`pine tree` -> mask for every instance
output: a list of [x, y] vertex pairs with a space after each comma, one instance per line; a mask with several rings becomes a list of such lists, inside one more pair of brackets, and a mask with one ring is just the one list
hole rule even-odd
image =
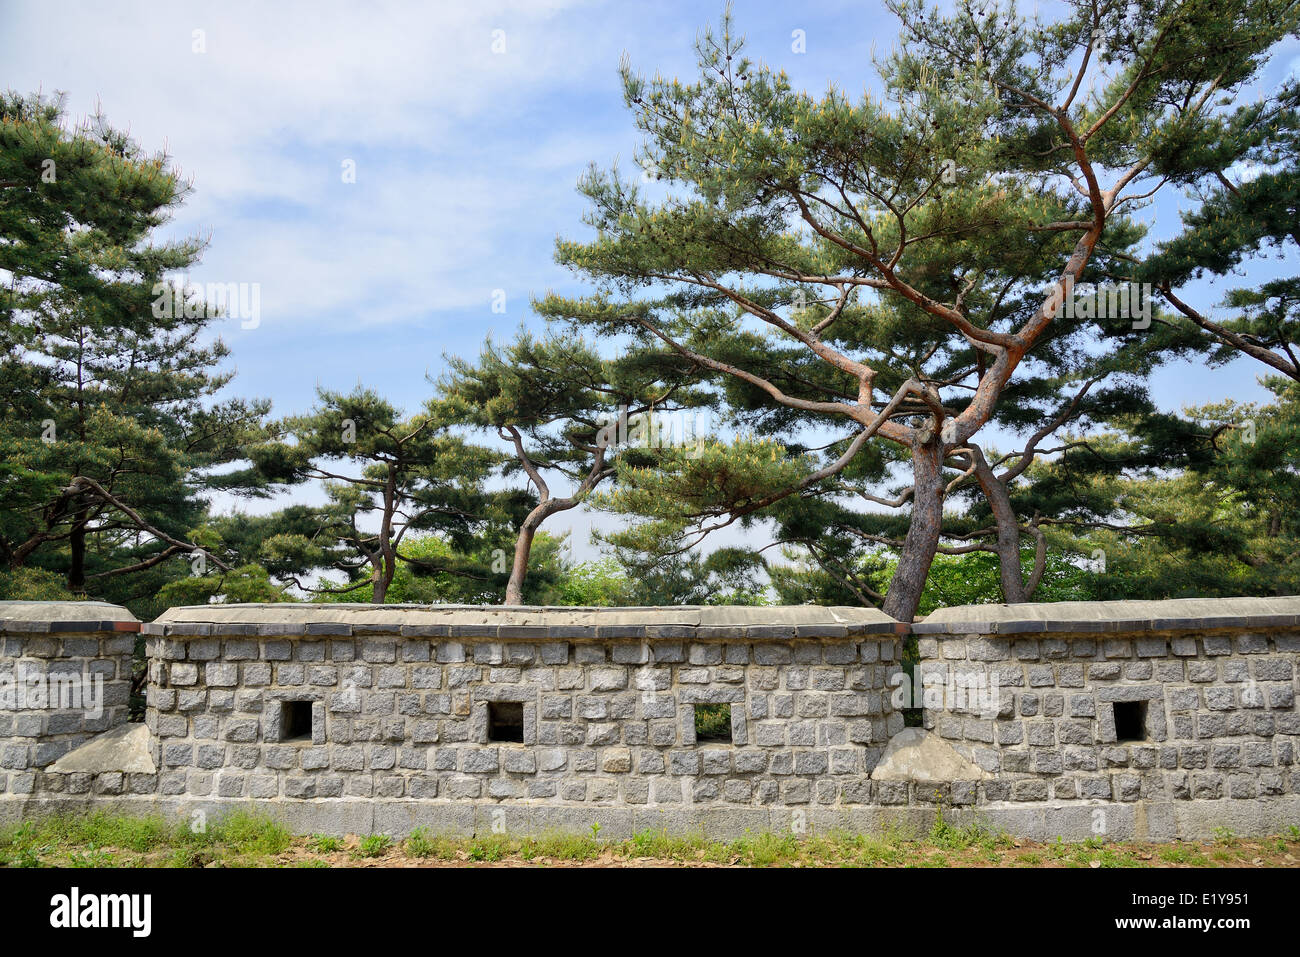
[[[448, 355], [449, 371], [442, 381], [446, 405], [457, 418], [480, 429], [492, 430], [513, 451], [512, 471], [523, 472], [537, 500], [519, 525], [504, 602], [521, 605], [534, 536], [549, 517], [582, 504], [614, 471], [620, 443], [636, 442], [638, 431], [654, 431], [649, 443], [703, 440], [680, 427], [664, 438], [658, 428], [674, 412], [702, 407], [710, 398], [691, 383], [701, 377], [693, 364], [677, 356], [656, 351], [634, 350], [607, 361], [579, 338], [553, 335], [538, 340], [524, 331], [502, 348], [488, 341], [476, 364]], [[568, 495], [555, 494], [550, 487], [556, 477], [573, 485]]]
[[[437, 406], [408, 418], [372, 390], [360, 387], [346, 394], [319, 389], [317, 406], [305, 415], [290, 417], [269, 427], [270, 439], [250, 446], [247, 453], [266, 482], [283, 487], [315, 479], [323, 482], [329, 503], [310, 512], [311, 530], [281, 531], [259, 545], [259, 557], [279, 565], [279, 574], [309, 591], [342, 595], [368, 589], [372, 603], [382, 604], [400, 563], [431, 572], [457, 570], [426, 562], [402, 547], [408, 534], [421, 532], [440, 536], [462, 555], [474, 552], [477, 536], [494, 523], [506, 522], [509, 496], [488, 493], [482, 486], [505, 458], [498, 452], [469, 443], [451, 432], [456, 422]], [[329, 568], [345, 573], [346, 584], [308, 583], [294, 576], [294, 565], [301, 569]], [[463, 573], [486, 577], [482, 570], [462, 569]]]
[[[595, 239], [559, 242], [556, 258], [597, 283], [595, 293], [579, 300], [549, 295], [539, 309], [599, 331], [662, 343], [712, 372], [732, 377], [783, 410], [788, 424], [818, 425], [837, 439], [834, 458], [814, 469], [804, 455], [811, 442], [791, 442], [791, 467], [763, 466], [788, 484], [759, 489], [753, 481], [729, 504], [722, 489], [707, 506], [727, 524], [843, 474], [868, 445], [886, 445], [876, 462], [902, 462], [912, 478], [893, 498], [911, 509], [883, 608], [897, 619], [912, 619], [940, 541], [951, 472], [966, 473], [978, 435], [995, 417], [1008, 390], [1036, 376], [1034, 363], [1074, 286], [1115, 236], [1120, 252], [1136, 237], [1125, 216], [1162, 183], [1155, 164], [1174, 141], [1198, 136], [1218, 97], [1251, 80], [1272, 46], [1295, 25], [1295, 10], [1285, 0], [1193, 1], [1179, 4], [1102, 2], [1073, 7], [1058, 23], [1031, 22], [1002, 5], [960, 2], [946, 13], [917, 2], [890, 4], [904, 25], [898, 50], [880, 66], [887, 98], [852, 101], [834, 88], [820, 99], [795, 91], [786, 76], [745, 58], [728, 16], [699, 42], [699, 78], [645, 80], [623, 64], [624, 96], [645, 138], [641, 166], [676, 192], [652, 202], [637, 184], [595, 168], [582, 182]], [[757, 450], [741, 446], [736, 465], [754, 458]], [[767, 360], [793, 352], [803, 357], [792, 363]]]
[[1292, 79], [1270, 97], [1238, 107], [1227, 116], [1216, 118], [1192, 144], [1180, 143], [1159, 159], [1161, 172], [1182, 186], [1191, 206], [1181, 214], [1183, 232], [1161, 244], [1131, 270], [1135, 280], [1151, 282], [1168, 303], [1218, 347], [1212, 358], [1220, 364], [1244, 354], [1300, 382], [1300, 276], [1284, 276], [1253, 286], [1229, 290], [1223, 302], [1230, 315], [1217, 320], [1189, 304], [1181, 287], [1198, 276], [1218, 279], [1241, 270], [1252, 257], [1274, 251], [1278, 259], [1293, 260], [1300, 251], [1300, 84]]
[[0, 266], [14, 277], [0, 297], [0, 558], [11, 568], [29, 565], [61, 570], [71, 592], [118, 597], [139, 593], [117, 578], [136, 577], [179, 555], [170, 574], [187, 573], [191, 554], [224, 568], [222, 558], [206, 553], [193, 539], [207, 512], [202, 493], [216, 486], [239, 488], [248, 473], [236, 471], [217, 479], [212, 468], [238, 460], [241, 441], [267, 409], [266, 403], [216, 399], [231, 374], [217, 370], [228, 351], [209, 331], [219, 312], [177, 290], [167, 277], [196, 263], [202, 245], [196, 241], [159, 243], [152, 236], [189, 190], [161, 154], [150, 156], [99, 117], [72, 129], [65, 125], [61, 101], [7, 94], [0, 96]]

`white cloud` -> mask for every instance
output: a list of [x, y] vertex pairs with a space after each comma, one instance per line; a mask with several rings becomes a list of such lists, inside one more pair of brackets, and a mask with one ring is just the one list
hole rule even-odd
[[[593, 70], [613, 82], [609, 50], [590, 42], [591, 23], [580, 2], [519, 1], [466, 4], [206, 4], [185, 6], [74, 4], [65, 6], [19, 5], [10, 11], [0, 54], [6, 63], [6, 82], [17, 90], [68, 90], [70, 115], [85, 116], [100, 103], [113, 125], [126, 128], [149, 149], [166, 148], [196, 187], [166, 233], [212, 235], [194, 281], [261, 282], [266, 322], [401, 322], [438, 310], [477, 309], [501, 286], [522, 302], [531, 288], [546, 286], [554, 269], [544, 248], [524, 270], [509, 261], [522, 223], [536, 231], [538, 219], [572, 196], [575, 173], [601, 143], [599, 136], [571, 140], [557, 130], [535, 145], [518, 134], [566, 88], [589, 81]], [[346, 158], [357, 161], [357, 184], [343, 184], [341, 164]], [[504, 31], [505, 53], [493, 53], [494, 30]], [[553, 216], [543, 234], [553, 236], [559, 218]], [[205, 52], [192, 51], [199, 29]]]

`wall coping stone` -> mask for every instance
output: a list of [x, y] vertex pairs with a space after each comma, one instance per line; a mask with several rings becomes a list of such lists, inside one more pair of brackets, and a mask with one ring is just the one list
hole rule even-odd
[[184, 637], [243, 635], [301, 637], [382, 634], [406, 637], [435, 637], [531, 641], [588, 639], [679, 640], [685, 638], [747, 638], [751, 639], [840, 638], [858, 635], [906, 635], [907, 627], [874, 608], [815, 606], [690, 606], [626, 607], [403, 605], [273, 603], [261, 604], [189, 606], [173, 608], [142, 628], [145, 635]]
[[1147, 601], [1104, 601], [970, 605], [939, 609], [912, 625], [913, 634], [968, 634], [1001, 635], [1035, 633], [1072, 634], [1253, 628], [1282, 628], [1300, 626], [1300, 596], [1264, 598], [1200, 598]]
[[1300, 627], [1300, 595], [1264, 598], [1203, 598], [1159, 600], [966, 605], [939, 609], [911, 624], [897, 622], [875, 608], [840, 606], [680, 606], [632, 607], [401, 605], [278, 603], [184, 606], [171, 608], [152, 623], [140, 623], [129, 610], [106, 602], [0, 601], [0, 634], [74, 633], [91, 631], [134, 632], [157, 636], [348, 637], [356, 635], [522, 641], [625, 639], [629, 640], [842, 638], [857, 635], [1078, 634]]
[[0, 633], [17, 634], [73, 632], [77, 633], [102, 631], [119, 632], [136, 632], [140, 630], [140, 622], [131, 612], [121, 606], [99, 601], [0, 601]]

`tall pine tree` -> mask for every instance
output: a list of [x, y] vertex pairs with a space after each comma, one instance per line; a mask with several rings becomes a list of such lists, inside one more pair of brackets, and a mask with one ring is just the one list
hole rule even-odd
[[[171, 574], [188, 572], [190, 556], [204, 551], [192, 540], [207, 511], [203, 493], [217, 486], [238, 487], [249, 477], [244, 471], [217, 477], [213, 468], [239, 459], [241, 441], [266, 410], [266, 403], [218, 399], [231, 374], [218, 369], [228, 350], [210, 329], [220, 313], [201, 299], [177, 290], [168, 277], [195, 264], [202, 248], [197, 241], [158, 242], [155, 235], [189, 190], [162, 154], [148, 155], [101, 117], [69, 127], [60, 101], [4, 93], [0, 98], [0, 267], [13, 277], [0, 294], [0, 558], [10, 568], [37, 566], [63, 574], [69, 591], [126, 599], [156, 590], [158, 580], [136, 590], [125, 580], [176, 558]], [[220, 567], [222, 558], [203, 555]]]

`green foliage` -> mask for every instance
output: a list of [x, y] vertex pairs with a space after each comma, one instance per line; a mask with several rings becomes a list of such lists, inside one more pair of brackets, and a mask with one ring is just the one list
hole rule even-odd
[[232, 376], [218, 368], [229, 352], [211, 328], [220, 311], [174, 287], [166, 278], [195, 264], [202, 247], [198, 241], [160, 242], [154, 232], [185, 198], [188, 188], [162, 154], [149, 155], [99, 116], [74, 127], [66, 124], [61, 101], [0, 93], [0, 268], [14, 277], [0, 292], [0, 559], [11, 568], [45, 569], [64, 576], [69, 591], [133, 604], [185, 570], [184, 559], [207, 510], [202, 495], [213, 488], [249, 491], [246, 472], [226, 467], [239, 458], [238, 445], [268, 407], [264, 402], [217, 398]]
[[977, 820], [966, 826], [955, 825], [945, 818], [943, 804], [938, 804], [936, 808], [934, 821], [929, 834], [929, 843], [936, 847], [952, 850], [959, 850], [975, 847], [982, 847], [988, 849], [1011, 843], [1008, 837], [991, 830], [981, 822]]
[[[714, 840], [703, 834], [671, 836], [662, 830], [642, 830], [625, 840], [600, 839], [600, 827], [594, 823], [587, 834], [555, 832], [525, 837], [497, 834], [466, 838], [415, 829], [400, 846], [383, 834], [360, 840], [353, 856], [398, 865], [431, 858], [454, 863], [508, 863], [514, 865], [596, 861], [635, 864], [651, 863], [761, 867], [988, 866], [1038, 866], [1047, 861], [1069, 867], [1144, 867], [1171, 864], [1201, 866], [1255, 864], [1264, 855], [1273, 866], [1286, 866], [1300, 841], [1300, 829], [1293, 827], [1267, 840], [1245, 841], [1220, 828], [1213, 843], [1157, 846], [1090, 839], [1077, 843], [1012, 841], [975, 818], [965, 825], [953, 824], [940, 802], [930, 832], [920, 835], [892, 826], [879, 835], [811, 831], [804, 835], [768, 832], [748, 833], [736, 840]], [[199, 832], [160, 817], [137, 818], [102, 814], [44, 817], [0, 827], [0, 867], [67, 867], [340, 866], [339, 860], [299, 859], [297, 854], [336, 855], [348, 845], [341, 839], [322, 836], [291, 838], [274, 821], [254, 815], [234, 814]]]
[[0, 833], [0, 849], [17, 845], [45, 853], [60, 845], [96, 849], [101, 854], [108, 848], [144, 853], [173, 849], [182, 854], [172, 862], [185, 866], [202, 865], [197, 851], [202, 848], [220, 848], [238, 855], [276, 855], [284, 852], [293, 840], [291, 834], [280, 824], [264, 816], [238, 811], [219, 817], [196, 831], [186, 820], [170, 820], [160, 815], [131, 816], [97, 811], [86, 814], [61, 814], [25, 822], [15, 829]]
[[[592, 169], [578, 187], [589, 201], [590, 238], [557, 242], [557, 258], [594, 287], [585, 297], [546, 296], [538, 311], [600, 335], [671, 346], [709, 372], [737, 421], [756, 437], [706, 450], [700, 462], [673, 455], [619, 465], [619, 485], [602, 503], [646, 520], [614, 540], [622, 548], [663, 556], [735, 520], [774, 519], [777, 542], [799, 547], [846, 599], [913, 615], [935, 551], [999, 546], [1004, 591], [1025, 589], [1015, 537], [1042, 535], [1042, 520], [1023, 495], [1004, 509], [998, 496], [1032, 464], [1038, 443], [1063, 425], [1152, 411], [1145, 378], [1161, 361], [1206, 348], [1198, 336], [1164, 323], [1150, 334], [1097, 309], [1098, 283], [1133, 275], [1145, 229], [1138, 202], [1171, 179], [1189, 183], [1219, 169], [1214, 144], [1231, 117], [1216, 96], [1242, 89], [1297, 22], [1287, 0], [1148, 2], [1065, 8], [1049, 23], [998, 3], [943, 5], [907, 0], [889, 4], [902, 23], [902, 37], [879, 68], [887, 96], [853, 99], [834, 87], [820, 97], [796, 90], [785, 73], [748, 59], [729, 13], [697, 42], [697, 73], [689, 78], [645, 78], [623, 63], [624, 99], [645, 145], [636, 159], [664, 188], [645, 189], [616, 170]], [[990, 421], [1025, 438], [1025, 446], [983, 473], [977, 435]], [[887, 585], [870, 575], [881, 547], [900, 555]], [[1082, 283], [1078, 309], [1060, 309], [1061, 283]], [[944, 517], [944, 487], [968, 509]], [[765, 458], [746, 446], [767, 441], [777, 454]], [[873, 505], [912, 511], [884, 515]]]
[[1160, 244], [1131, 271], [1137, 279], [1154, 283], [1186, 318], [1215, 345], [1212, 362], [1225, 363], [1245, 353], [1294, 378], [1300, 377], [1293, 348], [1300, 325], [1300, 277], [1290, 276], [1227, 291], [1223, 302], [1230, 314], [1215, 321], [1179, 300], [1175, 291], [1192, 280], [1238, 275], [1264, 252], [1274, 252], [1279, 259], [1294, 259], [1300, 239], [1295, 211], [1300, 200], [1300, 83], [1292, 77], [1271, 94], [1251, 103], [1237, 104], [1233, 111], [1215, 120], [1191, 149], [1160, 158], [1165, 171], [1196, 188], [1185, 191], [1191, 203], [1181, 211], [1183, 231]]
[[284, 852], [293, 840], [291, 833], [281, 824], [264, 816], [246, 812], [233, 812], [217, 820], [213, 826], [212, 841], [228, 845], [238, 854], [276, 855]]
[[438, 855], [440, 842], [437, 838], [431, 838], [425, 828], [415, 828], [404, 842], [405, 851], [412, 856], [419, 858], [426, 858]]
[[771, 603], [769, 592], [763, 580], [765, 567], [760, 557], [747, 549], [723, 548], [703, 557], [693, 553], [666, 556], [649, 553], [620, 552], [618, 558], [627, 570], [632, 586], [629, 604], [640, 605], [765, 605]]
[[[347, 393], [322, 388], [311, 411], [266, 424], [267, 402], [229, 398], [221, 309], [169, 284], [203, 251], [199, 241], [160, 242], [157, 232], [190, 190], [165, 155], [149, 155], [100, 117], [70, 126], [57, 99], [0, 94], [0, 271], [13, 278], [0, 290], [0, 597], [51, 600], [90, 596], [121, 602], [146, 619], [170, 604], [293, 600], [587, 605], [820, 603], [881, 605], [904, 617], [947, 605], [998, 602], [1298, 592], [1300, 276], [1253, 274], [1262, 256], [1295, 257], [1299, 192], [1300, 84], [1293, 79], [1253, 103], [1240, 98], [1300, 18], [1291, 0], [1107, 0], [1026, 17], [1007, 5], [892, 0], [902, 35], [878, 65], [883, 96], [800, 92], [784, 71], [750, 60], [729, 14], [699, 37], [693, 76], [648, 78], [621, 64], [623, 95], [643, 146], [635, 158], [657, 185], [594, 166], [580, 182], [590, 234], [557, 242], [557, 259], [591, 285], [578, 299], [548, 293], [536, 305], [552, 328], [485, 346], [473, 362], [450, 355], [436, 394], [413, 416], [362, 385]], [[1277, 371], [1271, 403], [1218, 402], [1172, 416], [1149, 393], [1152, 371], [1177, 359], [1221, 365], [1245, 354]], [[544, 522], [580, 505], [608, 510], [623, 524], [600, 535], [612, 557], [573, 565]], [[264, 494], [321, 482], [325, 505], [290, 505], [269, 515], [209, 514], [208, 493]], [[1108, 281], [1153, 283], [1161, 300], [1148, 329], [1098, 309]], [[719, 412], [719, 429], [699, 443], [645, 440], [651, 422], [702, 408]], [[1180, 231], [1153, 245], [1145, 197], [1164, 187], [1184, 189]], [[1212, 321], [1179, 298], [1186, 285], [1244, 274], [1248, 281], [1222, 292], [1227, 316]], [[735, 525], [746, 545], [699, 553], [706, 536]], [[1013, 445], [1007, 452], [980, 444], [989, 425]], [[1056, 307], [1056, 282], [1072, 280], [1070, 309]]]
[[598, 561], [577, 563], [564, 569], [560, 578], [553, 588], [543, 594], [539, 603], [570, 606], [609, 607], [636, 604], [633, 599], [634, 585], [615, 560], [607, 558]]
[[697, 448], [670, 448], [619, 459], [617, 487], [612, 491], [595, 497], [594, 505], [619, 514], [645, 516], [647, 520], [604, 536], [605, 540], [625, 550], [658, 551], [691, 545], [701, 537], [698, 531], [693, 536], [690, 531], [709, 519], [720, 521], [745, 504], [758, 503], [805, 478], [814, 469], [806, 456], [792, 456], [774, 440], [740, 438], [730, 443], [707, 441]]
[[[505, 598], [507, 604], [522, 602], [533, 538], [548, 517], [582, 504], [601, 483], [615, 474], [612, 464], [630, 420], [640, 424], [676, 410], [710, 404], [712, 397], [692, 386], [699, 375], [693, 365], [674, 354], [647, 348], [625, 349], [617, 359], [602, 359], [587, 343], [578, 337], [552, 335], [540, 340], [521, 330], [513, 342], [499, 348], [488, 340], [477, 365], [448, 355], [449, 372], [442, 378], [443, 398], [434, 403], [465, 423], [491, 431], [511, 445], [514, 455], [505, 472], [523, 474], [536, 501], [519, 523]], [[573, 488], [566, 497], [553, 492], [551, 485], [557, 476]]]
[[[938, 554], [931, 565], [918, 612], [923, 615], [942, 607], [1002, 602], [998, 557], [989, 551], [957, 555]], [[840, 581], [815, 564], [805, 561], [769, 565], [773, 586], [780, 604], [853, 604], [853, 596], [845, 592]], [[1080, 601], [1095, 599], [1096, 577], [1087, 554], [1072, 554], [1063, 550], [1047, 557], [1043, 574], [1032, 597], [1034, 601]], [[859, 567], [853, 569], [853, 577], [883, 589], [891, 576], [897, 559], [886, 551], [863, 554]], [[1036, 560], [1033, 551], [1025, 549], [1021, 554], [1023, 573], [1028, 579]]]
[[181, 605], [200, 605], [214, 602], [227, 603], [268, 603], [294, 600], [281, 586], [272, 581], [268, 571], [260, 565], [247, 564], [234, 568], [230, 571], [175, 579], [164, 585], [158, 592], [157, 603], [164, 608]]
[[[1199, 442], [1180, 458], [1169, 457], [1159, 433], [1134, 425], [1135, 435], [1110, 434], [1090, 441], [1087, 446], [1033, 470], [1033, 489], [1046, 500], [1058, 502], [1053, 535], [1060, 548], [1087, 558], [1091, 596], [1098, 599], [1153, 598], [1294, 594], [1300, 586], [1296, 547], [1300, 534], [1295, 518], [1300, 499], [1296, 454], [1300, 433], [1300, 384], [1279, 377], [1265, 381], [1276, 401], [1266, 404], [1226, 401], [1187, 410], [1187, 422], [1195, 431]], [[1123, 467], [1089, 468], [1088, 457], [1102, 457]], [[1143, 450], [1153, 446], [1166, 454], [1148, 455]]]
[[508, 838], [498, 835], [493, 835], [475, 839], [469, 846], [467, 856], [470, 861], [479, 862], [496, 862], [502, 860], [506, 854], [510, 843]]
[[328, 835], [314, 835], [309, 842], [312, 849], [319, 853], [335, 853], [342, 850], [343, 846], [343, 840], [337, 837]]
[[712, 705], [696, 705], [694, 712], [694, 726], [697, 740], [703, 741], [723, 739], [729, 740], [731, 735], [731, 706], [727, 704], [714, 704]]
[[[480, 547], [482, 533], [511, 519], [512, 496], [485, 492], [484, 483], [504, 459], [499, 453], [467, 442], [452, 431], [456, 423], [447, 408], [433, 403], [428, 411], [408, 418], [374, 391], [360, 386], [348, 395], [320, 388], [318, 406], [308, 414], [289, 418], [270, 427], [266, 439], [248, 448], [248, 455], [266, 482], [289, 486], [309, 480], [321, 480], [329, 501], [325, 506], [297, 515], [302, 527], [294, 532], [274, 532], [274, 523], [267, 526], [258, 551], [299, 585], [324, 595], [356, 595], [364, 589], [372, 602], [383, 603], [401, 565], [411, 565], [430, 573], [462, 574], [480, 581], [488, 579], [486, 568], [434, 558], [425, 563], [403, 547], [407, 534], [420, 533], [446, 541], [460, 557]], [[344, 584], [307, 584], [291, 574], [294, 570], [326, 568], [344, 573]]]
[[45, 601], [63, 601], [74, 600], [78, 597], [67, 590], [65, 576], [38, 568], [26, 568], [6, 569], [0, 566], [0, 600]]
[[363, 858], [375, 858], [384, 856], [393, 846], [394, 842], [390, 836], [383, 834], [372, 834], [361, 839], [358, 850], [358, 855]]
[[[966, 555], [938, 555], [932, 565], [922, 598], [921, 613], [926, 614], [938, 608], [972, 604], [1002, 602], [997, 556], [987, 552], [977, 552]], [[1093, 596], [1094, 576], [1084, 565], [1084, 558], [1057, 554], [1049, 557], [1044, 574], [1032, 599], [1037, 602], [1074, 601], [1090, 600]], [[1033, 551], [1022, 551], [1021, 560], [1027, 578], [1034, 564]]]

